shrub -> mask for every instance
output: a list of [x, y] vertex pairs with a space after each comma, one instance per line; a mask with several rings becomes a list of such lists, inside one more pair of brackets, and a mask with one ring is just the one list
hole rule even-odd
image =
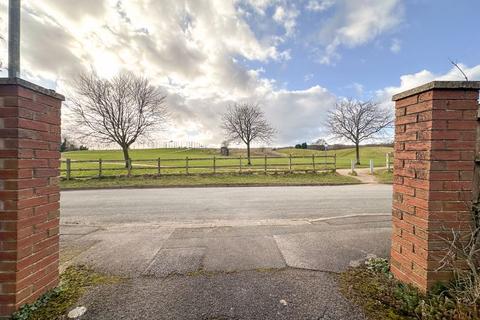
[[393, 320], [410, 319], [433, 320], [439, 319], [452, 320], [480, 319], [477, 310], [478, 306], [463, 302], [460, 298], [458, 288], [461, 282], [458, 278], [447, 284], [439, 284], [433, 288], [428, 295], [421, 293], [417, 288], [394, 279], [389, 270], [389, 265], [387, 259], [376, 258], [367, 260], [363, 266], [349, 269], [340, 276], [341, 291], [348, 298], [361, 306], [370, 319], [382, 319]]

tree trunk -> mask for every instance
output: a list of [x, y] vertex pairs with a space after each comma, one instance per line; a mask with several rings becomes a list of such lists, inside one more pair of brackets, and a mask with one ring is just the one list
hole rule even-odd
[[359, 147], [359, 143], [356, 143], [355, 148], [356, 146], [356, 164], [359, 165], [360, 165], [360, 158]]
[[250, 147], [250, 143], [247, 143], [247, 152], [248, 164], [250, 167], [251, 163], [251, 158]]
[[125, 168], [127, 168], [128, 169], [130, 164], [129, 161], [129, 152], [128, 147], [122, 147], [125, 163]]

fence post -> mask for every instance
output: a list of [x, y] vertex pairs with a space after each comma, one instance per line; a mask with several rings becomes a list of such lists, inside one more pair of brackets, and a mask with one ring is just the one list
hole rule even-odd
[[336, 154], [334, 154], [334, 170], [332, 171], [336, 172]]
[[354, 174], [355, 170], [355, 162], [356, 160], [351, 159], [351, 173]]
[[215, 175], [216, 171], [216, 156], [214, 156], [213, 159], [213, 172]]
[[373, 176], [374, 172], [374, 160], [372, 159], [370, 159], [370, 174], [372, 174]]
[[185, 160], [186, 162], [186, 168], [185, 166], [186, 170], [186, 174], [189, 175], [189, 160], [188, 155]]
[[66, 159], [66, 179], [69, 180], [71, 179], [71, 159]]
[[242, 173], [242, 157], [240, 154], [239, 159], [239, 173]]
[[292, 171], [292, 156], [293, 155], [289, 154], [289, 168], [290, 174]]
[[267, 174], [267, 155], [265, 155], [264, 166], [264, 173]]
[[100, 179], [102, 176], [102, 160], [100, 157], [99, 162], [99, 175], [98, 175]]
[[386, 153], [386, 162], [387, 172], [390, 172], [390, 153]]
[[316, 173], [315, 159], [315, 155], [313, 153], [312, 156], [312, 160], [313, 172]]
[[161, 160], [159, 157], [157, 160], [157, 171], [158, 175], [161, 175]]
[[129, 178], [131, 175], [132, 164], [132, 160], [129, 158], [127, 161], [127, 174]]

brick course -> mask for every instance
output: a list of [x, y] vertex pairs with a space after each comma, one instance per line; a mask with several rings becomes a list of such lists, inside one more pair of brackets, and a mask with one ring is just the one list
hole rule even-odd
[[464, 85], [460, 83], [431, 83], [426, 85], [401, 94], [394, 97], [396, 113], [395, 130], [395, 150], [392, 217], [393, 223], [391, 258], [391, 270], [398, 279], [415, 285], [423, 290], [428, 290], [435, 282], [447, 280], [452, 274], [447, 270], [438, 271], [439, 261], [442, 257], [446, 244], [442, 238], [449, 235], [451, 229], [468, 230], [471, 225], [471, 216], [469, 204], [473, 200], [475, 158], [476, 152], [478, 102], [480, 83]]
[[58, 150], [61, 141], [60, 134], [60, 112], [63, 97], [52, 92], [18, 79], [1, 79], [0, 84], [0, 282], [0, 317], [7, 317], [22, 305], [33, 301], [46, 291], [58, 285], [59, 237], [59, 191], [58, 182], [60, 154]]

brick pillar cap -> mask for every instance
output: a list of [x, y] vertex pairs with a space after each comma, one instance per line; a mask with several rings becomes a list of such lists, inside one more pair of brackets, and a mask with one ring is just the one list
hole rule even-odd
[[54, 98], [63, 101], [65, 101], [65, 97], [63, 95], [56, 93], [56, 91], [49, 89], [45, 88], [30, 82], [19, 78], [0, 78], [0, 85], [17, 85], [34, 91]]
[[428, 83], [406, 91], [397, 94], [392, 97], [392, 100], [395, 101], [417, 94], [425, 92], [430, 90], [437, 89], [445, 89], [456, 90], [454, 89], [463, 90], [480, 90], [480, 81], [433, 81]]

